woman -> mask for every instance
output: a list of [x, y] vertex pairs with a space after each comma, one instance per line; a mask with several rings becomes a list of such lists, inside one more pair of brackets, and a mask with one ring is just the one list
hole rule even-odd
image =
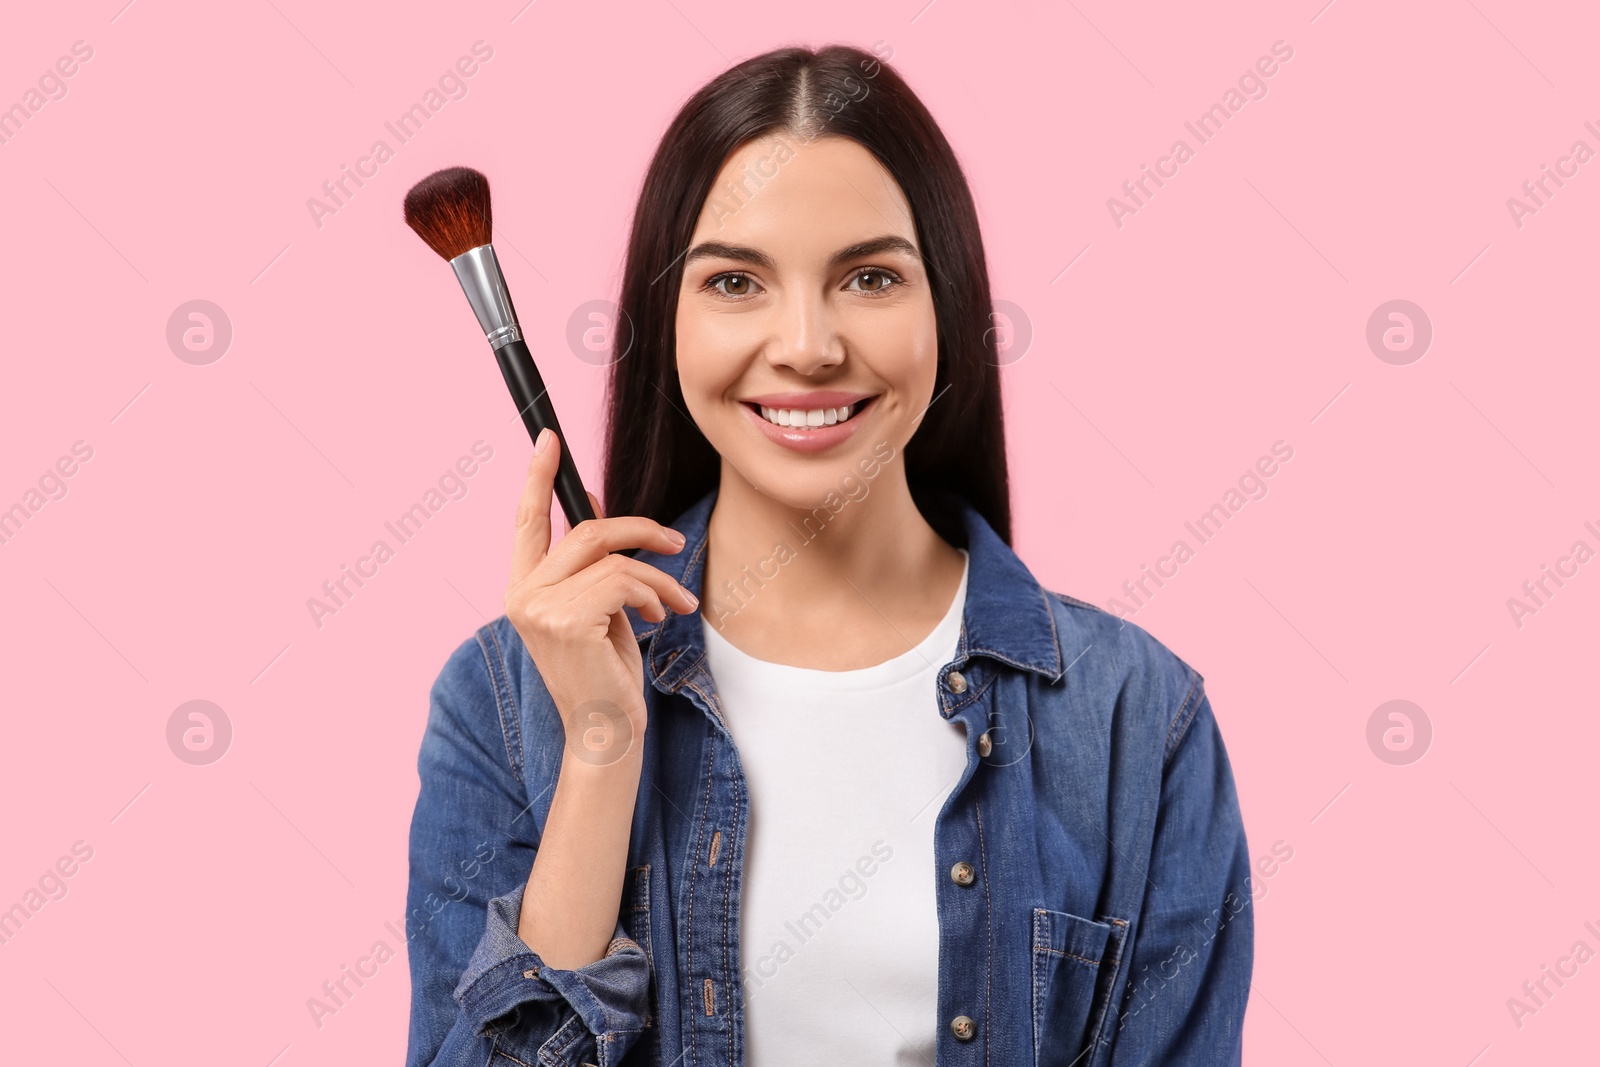
[[827, 1063], [1104, 1065], [1237, 1062], [1252, 954], [1248, 850], [1227, 757], [1199, 675], [1142, 629], [1040, 585], [1012, 551], [999, 379], [983, 250], [974, 205], [952, 150], [920, 102], [877, 54], [835, 47], [772, 51], [725, 72], [683, 106], [650, 164], [636, 213], [620, 302], [637, 339], [612, 365], [605, 493], [610, 512], [552, 540], [550, 492], [562, 443], [547, 432], [535, 446], [518, 515], [505, 614], [459, 646], [433, 688], [412, 831], [408, 937], [414, 992], [408, 1064], [782, 1065]]

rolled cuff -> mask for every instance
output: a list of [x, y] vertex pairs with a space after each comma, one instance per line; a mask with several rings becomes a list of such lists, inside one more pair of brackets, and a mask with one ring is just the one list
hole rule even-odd
[[525, 1035], [526, 1052], [576, 1066], [588, 1058], [605, 1067], [618, 1061], [645, 1026], [648, 1013], [649, 962], [641, 946], [626, 933], [620, 919], [604, 957], [577, 969], [551, 968], [517, 934], [525, 882], [511, 892], [488, 901], [486, 928], [453, 994], [467, 1022], [479, 1036], [498, 1036], [503, 1043]]

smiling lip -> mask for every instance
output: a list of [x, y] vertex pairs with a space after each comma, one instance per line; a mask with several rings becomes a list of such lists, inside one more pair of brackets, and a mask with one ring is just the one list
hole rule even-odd
[[[864, 408], [858, 408], [847, 421], [813, 428], [782, 427], [768, 421], [761, 413], [754, 400], [741, 402], [749, 417], [766, 436], [775, 443], [796, 452], [813, 453], [831, 449], [851, 438], [856, 432], [857, 425], [875, 410], [875, 403], [868, 403]], [[806, 403], [816, 403], [823, 407], [830, 406], [830, 402], [818, 398], [843, 398], [832, 402], [831, 406], [842, 406], [848, 403], [857, 403], [848, 398], [854, 396], [862, 400], [870, 398], [875, 399], [875, 394], [834, 393], [773, 394], [759, 399], [765, 403], [769, 398], [804, 397]]]
[[792, 392], [765, 394], [758, 396], [742, 398], [743, 403], [782, 409], [816, 410], [841, 407], [854, 404], [875, 394], [836, 391], [816, 391], [812, 392]]

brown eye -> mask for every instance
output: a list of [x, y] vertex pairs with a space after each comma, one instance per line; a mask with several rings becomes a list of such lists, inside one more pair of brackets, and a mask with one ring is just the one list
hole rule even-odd
[[751, 295], [754, 290], [754, 282], [749, 276], [735, 273], [716, 275], [707, 281], [707, 288], [713, 289], [725, 295], [733, 297], [740, 297]]
[[901, 280], [889, 271], [878, 269], [865, 269], [853, 276], [852, 281], [860, 284], [856, 291], [875, 294], [885, 292]]

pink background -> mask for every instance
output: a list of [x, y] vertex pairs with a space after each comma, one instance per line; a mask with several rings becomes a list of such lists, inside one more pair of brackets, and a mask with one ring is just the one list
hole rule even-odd
[[[94, 854], [0, 951], [7, 1059], [144, 1064], [398, 1062], [404, 1051], [409, 979], [398, 955], [319, 1028], [305, 1001], [389, 933], [404, 908], [407, 831], [428, 688], [451, 649], [500, 608], [514, 510], [530, 446], [449, 271], [400, 222], [402, 193], [434, 168], [466, 162], [496, 179], [496, 243], [586, 479], [596, 486], [603, 371], [567, 349], [573, 309], [616, 296], [626, 228], [645, 163], [678, 104], [732, 62], [785, 43], [883, 42], [957, 147], [980, 205], [997, 297], [1023, 309], [1034, 337], [1005, 370], [1019, 552], [1048, 587], [1103, 604], [1159, 557], [1279, 439], [1294, 456], [1134, 617], [1203, 673], [1233, 761], [1254, 856], [1283, 840], [1294, 857], [1258, 888], [1256, 969], [1244, 1040], [1249, 1064], [1552, 1063], [1592, 1056], [1600, 962], [1590, 962], [1519, 1028], [1505, 1002], [1600, 924], [1600, 869], [1594, 846], [1594, 656], [1600, 563], [1590, 562], [1519, 629], [1505, 602], [1580, 539], [1600, 550], [1600, 480], [1594, 472], [1594, 256], [1600, 161], [1590, 161], [1519, 228], [1505, 202], [1600, 124], [1593, 11], [1495, 0], [1143, 6], [1106, 3], [811, 3], [789, 12], [687, 0], [608, 5], [524, 1], [352, 9], [291, 0], [234, 4], [110, 0], [19, 6], [0, 40], [0, 105], [16, 101], [79, 39], [94, 53], [0, 151], [7, 221], [0, 507], [17, 502], [81, 439], [94, 454], [0, 551], [6, 659], [0, 908], [19, 901], [78, 840]], [[305, 605], [481, 438], [494, 459], [320, 629]], [[1120, 229], [1105, 203], [1214, 102], [1281, 39], [1294, 57]], [[335, 214], [313, 221], [305, 201], [356, 159], [478, 39], [494, 57]], [[199, 767], [176, 758], [165, 733], [175, 708], [197, 698], [218, 704], [234, 729], [225, 759]], [[208, 366], [180, 361], [165, 339], [169, 316], [192, 299], [214, 301], [232, 322], [232, 346]], [[1367, 346], [1368, 317], [1395, 298], [1420, 305], [1435, 333], [1421, 360], [1394, 366]], [[1395, 698], [1418, 704], [1434, 731], [1425, 759], [1397, 766], [1368, 747], [1368, 718]]]

